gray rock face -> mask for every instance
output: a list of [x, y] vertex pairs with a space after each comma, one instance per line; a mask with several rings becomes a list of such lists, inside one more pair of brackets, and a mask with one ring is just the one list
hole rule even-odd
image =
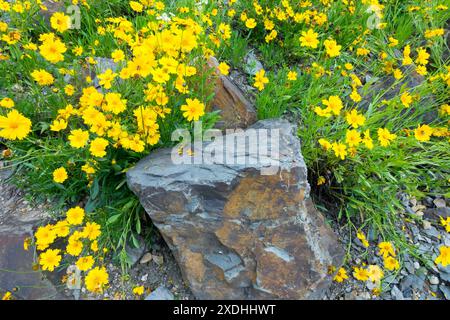
[[3, 180], [10, 174], [0, 169], [0, 202], [2, 205], [0, 208], [0, 295], [7, 291], [12, 292], [15, 299], [64, 299], [51, 282], [45, 278], [42, 272], [38, 270], [33, 270], [33, 265], [37, 262], [32, 247], [27, 251], [24, 250], [23, 244], [25, 239], [33, 236], [33, 229], [47, 219], [48, 217], [43, 209], [29, 207], [18, 190], [11, 186], [6, 184]]
[[[170, 149], [158, 150], [142, 160], [127, 173], [129, 187], [138, 195], [142, 204], [173, 252], [185, 279], [196, 297], [202, 299], [320, 299], [331, 282], [331, 276], [326, 273], [330, 265], [341, 266], [344, 250], [338, 245], [336, 236], [326, 224], [323, 217], [315, 208], [309, 196], [310, 187], [307, 181], [307, 169], [301, 154], [300, 143], [296, 135], [296, 128], [285, 120], [267, 120], [258, 122], [247, 130], [272, 129], [268, 153], [271, 159], [278, 159], [279, 170], [269, 174], [261, 170], [267, 167], [268, 161], [251, 150], [249, 139], [237, 145], [234, 160], [245, 154], [247, 160], [245, 164], [232, 165], [218, 161], [211, 164], [176, 164], [172, 162]], [[205, 148], [222, 148], [220, 140], [201, 144]], [[279, 130], [279, 150], [272, 141], [275, 130]], [[261, 148], [269, 139], [260, 137], [257, 144]]]
[[145, 299], [146, 300], [174, 300], [174, 297], [172, 293], [166, 288], [162, 286], [160, 286], [148, 295]]

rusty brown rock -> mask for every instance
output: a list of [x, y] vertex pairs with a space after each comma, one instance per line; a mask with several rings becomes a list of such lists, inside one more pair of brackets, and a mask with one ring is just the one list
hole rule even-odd
[[221, 74], [217, 67], [219, 64], [217, 60], [213, 57], [208, 60], [208, 64], [210, 68], [214, 68], [215, 72], [212, 74], [215, 78], [214, 97], [212, 103], [212, 110], [220, 110], [221, 119], [216, 125], [219, 129], [230, 128], [246, 128], [257, 121], [257, 116], [255, 108], [248, 100], [243, 93], [228, 77]]
[[[322, 297], [332, 278], [327, 273], [329, 265], [339, 266], [342, 262], [343, 252], [333, 231], [327, 226], [321, 213], [316, 210], [309, 196], [310, 187], [307, 181], [307, 169], [301, 154], [300, 143], [296, 135], [296, 128], [284, 120], [267, 120], [258, 122], [243, 133], [258, 129], [279, 130], [279, 151], [273, 152], [273, 144], [268, 147], [272, 159], [279, 159], [278, 170], [268, 174], [260, 170], [268, 165], [261, 161], [238, 164], [215, 162], [211, 164], [176, 164], [172, 161], [170, 148], [159, 150], [142, 160], [127, 173], [129, 186], [138, 196], [142, 204], [173, 252], [184, 277], [196, 297], [202, 299], [317, 299]], [[242, 144], [237, 144], [238, 154], [245, 154], [250, 158], [257, 155], [249, 148], [249, 139]], [[219, 140], [209, 143], [204, 143], [203, 147], [220, 146]], [[258, 146], [268, 141], [259, 135]]]

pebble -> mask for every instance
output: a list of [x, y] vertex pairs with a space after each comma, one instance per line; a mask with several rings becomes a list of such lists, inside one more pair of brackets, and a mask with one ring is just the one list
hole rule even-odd
[[438, 285], [439, 283], [439, 278], [433, 275], [429, 277], [429, 281], [431, 285]]
[[433, 201], [434, 205], [438, 208], [442, 208], [446, 207], [446, 203], [444, 199], [436, 198], [438, 199], [436, 199]]

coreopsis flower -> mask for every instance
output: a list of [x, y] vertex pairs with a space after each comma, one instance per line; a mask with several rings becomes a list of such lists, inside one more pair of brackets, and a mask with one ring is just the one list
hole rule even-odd
[[63, 119], [57, 119], [53, 121], [53, 122], [50, 126], [50, 130], [53, 131], [58, 132], [67, 128], [67, 121], [66, 121]]
[[417, 64], [424, 65], [428, 64], [428, 60], [430, 56], [430, 54], [425, 50], [427, 49], [422, 48], [418, 48], [417, 51], [417, 56], [415, 61]]
[[80, 271], [87, 271], [91, 269], [94, 264], [94, 259], [93, 257], [89, 255], [90, 256], [81, 257], [76, 261], [76, 265]]
[[362, 243], [366, 248], [369, 247], [369, 243], [366, 238], [365, 234], [361, 231], [357, 232], [357, 237]]
[[349, 125], [356, 129], [364, 124], [366, 119], [363, 115], [359, 114], [357, 110], [355, 109], [354, 109], [349, 112], [346, 113], [346, 120]]
[[87, 143], [89, 139], [89, 132], [81, 129], [77, 129], [71, 131], [69, 136], [68, 137], [71, 147], [79, 149], [79, 148], [83, 148]]
[[106, 154], [106, 147], [107, 147], [109, 143], [106, 139], [102, 138], [96, 138], [91, 142], [89, 151], [93, 156], [98, 157], [100, 158], [105, 156]]
[[391, 256], [395, 257], [396, 255], [395, 250], [391, 242], [381, 242], [377, 245], [379, 249], [378, 254], [385, 258], [391, 255]]
[[70, 29], [71, 25], [71, 18], [63, 13], [64, 12], [55, 12], [51, 17], [50, 19], [51, 27], [57, 31], [61, 33], [65, 32], [66, 30]]
[[36, 239], [36, 243], [37, 249], [41, 251], [46, 249], [47, 247], [53, 243], [57, 236], [56, 232], [55, 231], [51, 225], [45, 225], [47, 226], [42, 226], [38, 228], [34, 235]]
[[180, 109], [183, 111], [183, 116], [189, 121], [198, 121], [200, 117], [204, 115], [205, 114], [204, 109], [205, 111], [205, 105], [196, 98], [194, 99], [187, 98], [186, 100], [186, 104], [182, 105]]
[[363, 268], [355, 267], [354, 268], [353, 276], [356, 277], [354, 278], [360, 281], [366, 281], [369, 279], [369, 275], [367, 270]]
[[255, 20], [256, 19], [250, 18], [245, 21], [245, 26], [250, 29], [251, 29], [255, 28], [257, 24]]
[[48, 61], [54, 64], [64, 60], [64, 54], [67, 50], [65, 44], [57, 37], [53, 34], [46, 34], [44, 37], [40, 36], [44, 39], [43, 44], [39, 46], [40, 54]]
[[69, 224], [66, 220], [61, 220], [54, 225], [53, 229], [58, 237], [67, 237], [70, 231]]
[[8, 291], [3, 295], [1, 300], [5, 301], [10, 300], [14, 299], [13, 298], [11, 292]]
[[410, 56], [411, 50], [410, 46], [408, 45], [406, 45], [403, 51], [403, 59], [402, 64], [405, 66], [409, 65], [413, 63], [413, 61]]
[[339, 115], [342, 108], [343, 108], [343, 104], [342, 101], [339, 96], [331, 96], [327, 99], [323, 99], [322, 102], [330, 111], [336, 115]]
[[343, 282], [344, 280], [348, 279], [348, 277], [347, 273], [345, 269], [341, 267], [338, 271], [333, 279], [335, 281], [339, 283]]
[[322, 148], [326, 151], [330, 150], [332, 148], [332, 144], [328, 141], [325, 139], [322, 138], [318, 140], [318, 141]]
[[218, 67], [218, 69], [222, 75], [228, 76], [227, 75], [229, 74], [229, 70], [230, 68], [225, 62], [221, 62]]
[[440, 221], [441, 225], [445, 228], [446, 232], [449, 232], [450, 234], [450, 217], [448, 217], [445, 219], [442, 217], [440, 217]]
[[368, 272], [369, 280], [375, 283], [379, 283], [384, 276], [384, 273], [381, 268], [377, 265], [369, 265], [367, 270]]
[[407, 109], [410, 106], [413, 100], [412, 96], [407, 92], [404, 92], [400, 97], [401, 102]]
[[136, 286], [138, 287], [134, 287], [132, 291], [133, 291], [133, 294], [138, 295], [142, 295], [144, 292], [144, 286]]
[[115, 63], [117, 63], [124, 60], [125, 59], [125, 55], [123, 51], [119, 49], [112, 51], [111, 57]]
[[83, 244], [80, 240], [74, 239], [69, 238], [68, 244], [66, 247], [66, 252], [70, 255], [75, 256], [73, 257], [78, 257], [81, 253], [83, 249]]
[[386, 128], [379, 128], [377, 132], [378, 134], [378, 139], [380, 143], [381, 146], [386, 147], [384, 146], [389, 146], [392, 141], [397, 137], [397, 135], [390, 133], [390, 131]]
[[78, 206], [75, 207], [70, 209], [66, 212], [66, 216], [67, 222], [71, 225], [78, 225], [82, 224], [85, 214], [85, 210], [82, 208]]
[[344, 160], [347, 155], [348, 154], [346, 145], [342, 143], [333, 143], [332, 146], [332, 148], [334, 152], [336, 157], [341, 158], [339, 159]]
[[60, 167], [53, 171], [53, 181], [57, 183], [63, 183], [68, 179], [68, 175], [66, 170], [64, 167]]
[[69, 84], [64, 87], [64, 91], [67, 96], [72, 96], [75, 92], [75, 87], [73, 85]]
[[32, 124], [31, 121], [16, 110], [11, 110], [13, 111], [8, 112], [6, 116], [0, 116], [0, 137], [10, 140], [23, 140], [31, 132], [31, 128]]
[[59, 266], [60, 262], [62, 258], [60, 254], [59, 255], [60, 251], [59, 249], [48, 249], [48, 250], [40, 254], [39, 259], [39, 263], [42, 267], [42, 270], [54, 271], [54, 268]]
[[13, 108], [15, 105], [14, 101], [10, 98], [6, 97], [1, 100], [0, 101], [0, 106], [4, 108]]
[[391, 271], [399, 269], [400, 267], [398, 260], [391, 256], [389, 256], [384, 258], [384, 266], [387, 270]]
[[144, 7], [140, 2], [134, 1], [130, 1], [129, 4], [133, 11], [137, 12], [139, 13], [143, 11]]
[[442, 265], [443, 267], [447, 267], [445, 266], [450, 265], [450, 247], [448, 246], [441, 246], [439, 249], [440, 253], [439, 256], [435, 259], [435, 263], [438, 264]]
[[335, 40], [325, 40], [324, 43], [327, 55], [332, 58], [332, 57], [336, 57], [340, 55], [340, 51], [342, 47], [340, 44], [339, 46]]
[[108, 274], [105, 267], [97, 267], [91, 270], [90, 270], [85, 279], [86, 288], [90, 291], [95, 293], [99, 293], [103, 292], [104, 287], [108, 284], [109, 279]]
[[319, 176], [317, 181], [317, 185], [319, 186], [325, 184], [326, 180], [325, 177], [321, 176]]
[[266, 70], [262, 69], [256, 73], [254, 80], [254, 87], [261, 91], [264, 89], [265, 85], [265, 84], [269, 83], [269, 79], [266, 77], [265, 76], [265, 71]]
[[105, 89], [109, 89], [112, 87], [112, 83], [115, 78], [118, 75], [111, 70], [112, 69], [107, 69], [104, 73], [100, 74], [97, 76], [99, 80], [99, 84], [105, 88]]
[[297, 79], [297, 72], [293, 71], [289, 71], [287, 77], [289, 81], [296, 81]]
[[48, 85], [53, 84], [54, 80], [54, 78], [52, 74], [43, 69], [39, 69], [41, 70], [34, 70], [31, 74], [31, 75], [33, 78], [39, 85], [44, 86]]
[[352, 129], [353, 130], [347, 130], [346, 133], [346, 139], [345, 141], [349, 147], [354, 147], [358, 146], [361, 141], [362, 141], [360, 133], [356, 130]]
[[87, 222], [85, 227], [84, 227], [82, 231], [83, 237], [87, 238], [92, 241], [97, 239], [100, 235], [101, 233], [100, 229], [101, 229], [100, 225], [94, 222]]
[[414, 135], [417, 140], [422, 142], [427, 141], [429, 141], [433, 133], [433, 129], [430, 126], [426, 125], [419, 125], [414, 131]]
[[318, 33], [314, 32], [314, 30], [312, 29], [310, 29], [306, 31], [302, 31], [302, 34], [300, 38], [299, 37], [300, 45], [303, 47], [309, 47], [314, 49], [317, 48], [317, 47], [319, 43], [318, 37]]

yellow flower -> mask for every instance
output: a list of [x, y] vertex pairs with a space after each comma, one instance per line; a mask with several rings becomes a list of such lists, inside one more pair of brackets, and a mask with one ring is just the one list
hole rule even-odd
[[366, 281], [369, 279], [369, 275], [367, 270], [363, 268], [355, 267], [354, 268], [353, 276], [356, 277], [354, 278], [360, 281]]
[[439, 248], [440, 252], [439, 256], [435, 259], [435, 263], [438, 264], [443, 265], [441, 266], [445, 267], [450, 264], [450, 247], [448, 246], [442, 246]]
[[399, 269], [400, 266], [399, 263], [394, 257], [389, 256], [384, 258], [384, 265], [387, 270], [391, 271]]
[[419, 141], [423, 142], [425, 141], [429, 141], [432, 134], [433, 134], [433, 130], [430, 126], [426, 125], [419, 125], [414, 131], [415, 138]]
[[42, 226], [38, 228], [35, 234], [37, 249], [41, 251], [46, 249], [49, 245], [53, 243], [56, 238], [56, 233], [51, 225], [46, 225], [48, 226], [42, 227]]
[[327, 151], [331, 149], [332, 148], [332, 144], [328, 141], [325, 139], [322, 138], [318, 140], [319, 143], [323, 149]]
[[222, 62], [221, 62], [218, 67], [219, 70], [222, 75], [226, 75], [225, 76], [229, 74], [229, 70], [230, 68], [226, 63]]
[[54, 80], [54, 78], [51, 74], [46, 71], [42, 69], [38, 70], [34, 70], [31, 74], [31, 75], [36, 82], [40, 85], [43, 86], [53, 84]]
[[344, 280], [348, 279], [348, 277], [347, 273], [345, 269], [341, 267], [338, 271], [333, 279], [335, 281], [339, 283], [343, 282]]
[[8, 112], [7, 116], [0, 116], [0, 137], [11, 140], [22, 140], [30, 133], [32, 124], [30, 120], [21, 114], [17, 110], [13, 110]]
[[42, 270], [54, 271], [55, 267], [59, 266], [61, 259], [60, 250], [58, 249], [48, 249], [48, 250], [40, 254], [39, 259], [39, 263], [42, 267]]
[[136, 1], [130, 1], [129, 3], [131, 8], [132, 8], [133, 11], [139, 12], [139, 13], [143, 11], [143, 5], [140, 3]]
[[342, 47], [342, 46], [337, 44], [335, 40], [325, 40], [324, 43], [325, 48], [328, 56], [331, 57], [336, 57], [340, 55], [340, 50]]
[[75, 207], [70, 209], [66, 212], [67, 222], [71, 225], [78, 225], [82, 224], [85, 214], [85, 213], [84, 209], [78, 206]]
[[53, 131], [58, 132], [67, 128], [67, 123], [64, 119], [60, 119], [58, 120], [54, 120], [52, 124], [50, 126], [50, 130]]
[[411, 95], [407, 92], [404, 92], [401, 96], [400, 98], [401, 102], [404, 106], [408, 108], [411, 104], [413, 100]]
[[200, 117], [204, 115], [204, 108], [205, 108], [204, 104], [200, 102], [197, 98], [193, 99], [186, 98], [186, 104], [182, 105], [181, 107], [181, 111], [184, 111], [183, 116], [189, 121], [198, 121]]
[[297, 79], [297, 72], [293, 71], [289, 71], [288, 74], [287, 79], [288, 77], [288, 80], [292, 81], [296, 81]]
[[384, 273], [381, 268], [377, 265], [369, 265], [368, 268], [368, 272], [369, 280], [375, 283], [379, 283], [384, 276]]
[[74, 148], [78, 148], [76, 149], [82, 148], [87, 144], [89, 137], [89, 132], [80, 129], [76, 129], [71, 131], [69, 136], [68, 137], [69, 142], [70, 140], [70, 145]]
[[124, 60], [125, 56], [124, 52], [122, 50], [118, 49], [114, 51], [113, 51], [111, 55], [111, 56], [116, 63], [121, 61]]
[[377, 132], [378, 134], [378, 139], [382, 147], [383, 146], [389, 146], [392, 140], [393, 141], [397, 136], [394, 134], [390, 133], [390, 132], [388, 129], [384, 128], [379, 128]]
[[107, 140], [102, 138], [97, 138], [93, 140], [90, 145], [90, 149], [89, 149], [91, 154], [96, 157], [104, 157], [106, 154], [106, 148], [108, 145], [109, 144]]
[[354, 109], [350, 112], [347, 112], [346, 115], [346, 120], [349, 125], [356, 129], [364, 124], [366, 119], [363, 115], [360, 115], [356, 109]]
[[61, 167], [53, 171], [53, 178], [54, 182], [58, 183], [62, 183], [67, 180], [68, 176], [66, 169], [63, 167]]
[[333, 151], [335, 152], [335, 156], [339, 158], [341, 158], [341, 160], [344, 160], [347, 154], [347, 149], [345, 144], [341, 143], [333, 143], [332, 146]]
[[265, 85], [265, 84], [269, 83], [269, 79], [266, 77], [265, 76], [265, 71], [266, 70], [262, 69], [256, 73], [254, 80], [254, 87], [261, 91], [264, 89]]
[[444, 220], [441, 216], [440, 218], [440, 221], [441, 225], [445, 228], [446, 232], [449, 232], [450, 234], [450, 217], [448, 217], [445, 219]]
[[51, 17], [50, 19], [51, 27], [61, 33], [65, 32], [66, 30], [70, 29], [71, 25], [71, 21], [70, 17], [61, 12], [55, 12]]
[[90, 270], [88, 274], [85, 279], [86, 288], [90, 291], [95, 293], [99, 293], [103, 292], [103, 288], [108, 284], [108, 274], [105, 268], [104, 267], [98, 268], [100, 267], [97, 267], [91, 270]]
[[385, 258], [389, 256], [390, 255], [394, 257], [396, 256], [395, 250], [391, 242], [380, 242], [378, 245], [379, 250], [378, 254], [384, 257]]
[[424, 65], [428, 64], [428, 60], [431, 54], [427, 53], [426, 49], [422, 48], [418, 48], [417, 51], [417, 57], [415, 61], [417, 64]]
[[250, 29], [251, 29], [255, 28], [257, 24], [255, 20], [256, 19], [250, 18], [246, 20], [245, 23], [246, 27]]
[[55, 234], [59, 237], [65, 237], [69, 234], [70, 230], [68, 222], [66, 220], [62, 220], [58, 222], [57, 222], [54, 227]]
[[44, 37], [44, 41], [40, 47], [39, 45], [40, 54], [48, 61], [52, 63], [56, 63], [65, 60], [63, 55], [67, 50], [65, 44], [58, 38], [53, 34], [46, 34]]
[[372, 150], [373, 148], [373, 141], [371, 137], [370, 136], [370, 132], [368, 128], [365, 132], [364, 130], [364, 138], [362, 139], [362, 143], [364, 144], [367, 149]]
[[304, 47], [309, 47], [314, 49], [317, 48], [317, 47], [319, 43], [318, 37], [318, 33], [314, 32], [314, 30], [312, 29], [307, 30], [309, 31], [302, 31], [302, 34], [300, 38], [299, 38], [301, 46]]
[[362, 140], [360, 134], [357, 130], [347, 130], [346, 135], [346, 143], [351, 147], [356, 146], [360, 145], [359, 144]]
[[11, 292], [7, 291], [9, 292], [6, 292], [3, 296], [1, 300], [5, 301], [8, 300], [12, 300], [12, 296]]
[[117, 74], [112, 71], [111, 69], [107, 69], [104, 73], [100, 74], [97, 76], [99, 80], [99, 84], [105, 88], [106, 89], [110, 89], [112, 85], [112, 81], [114, 80], [117, 75]]
[[369, 243], [366, 238], [366, 237], [363, 232], [359, 231], [358, 233], [357, 231], [357, 237], [362, 243], [366, 248], [369, 247]]
[[136, 295], [142, 295], [144, 292], [144, 286], [138, 286], [133, 288], [133, 293]]
[[82, 232], [83, 236], [84, 237], [85, 237], [92, 241], [98, 238], [98, 236], [101, 234], [100, 227], [101, 229], [100, 225], [94, 222], [90, 223], [91, 222], [87, 222], [85, 227], [84, 227]]
[[76, 265], [80, 271], [87, 271], [91, 269], [94, 263], [94, 261], [93, 257], [89, 255], [90, 256], [81, 257], [76, 261]]
[[69, 84], [64, 87], [64, 91], [67, 96], [71, 96], [75, 93], [75, 89], [73, 85], [72, 85]]
[[327, 99], [323, 99], [322, 102], [330, 111], [336, 115], [339, 115], [342, 108], [343, 108], [343, 104], [342, 101], [339, 96], [331, 96]]
[[68, 246], [67, 244], [66, 251], [67, 253], [75, 257], [80, 255], [83, 249], [83, 243], [79, 240], [75, 240], [69, 239]]
[[321, 176], [320, 175], [317, 181], [317, 184], [318, 186], [323, 185], [326, 181], [325, 177]]
[[10, 98], [6, 97], [1, 100], [0, 101], [0, 106], [6, 108], [13, 108], [15, 104], [13, 100]]

